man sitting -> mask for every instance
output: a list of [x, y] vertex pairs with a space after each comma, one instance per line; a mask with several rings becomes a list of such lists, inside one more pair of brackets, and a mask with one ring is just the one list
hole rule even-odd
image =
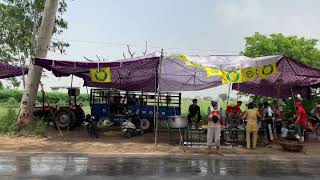
[[242, 102], [243, 101], [238, 101], [236, 105], [235, 105], [231, 103], [231, 104], [227, 106], [226, 111], [229, 121], [233, 120], [236, 122], [228, 122], [232, 124], [236, 123], [236, 125], [237, 125], [241, 124], [242, 120], [241, 122], [241, 116], [242, 112], [240, 106], [241, 108]]
[[197, 104], [197, 99], [193, 99], [193, 104], [190, 105], [189, 108], [188, 120], [189, 126], [192, 126], [192, 119], [195, 119], [196, 121], [196, 126], [195, 124], [196, 128], [197, 128], [201, 127], [200, 123], [201, 119], [201, 113], [200, 108]]

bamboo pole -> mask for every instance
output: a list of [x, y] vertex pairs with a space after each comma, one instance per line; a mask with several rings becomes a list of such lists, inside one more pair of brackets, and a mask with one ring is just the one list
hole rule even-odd
[[156, 90], [157, 92], [155, 98], [156, 96], [155, 100], [157, 97], [156, 108], [157, 109], [156, 112], [153, 114], [156, 114], [156, 116], [154, 124], [155, 128], [155, 145], [159, 144], [158, 143], [158, 127], [159, 113], [159, 109], [160, 87], [159, 77], [161, 74], [161, 63], [163, 59], [163, 48], [161, 51], [161, 54], [159, 62], [157, 66], [156, 83], [156, 88], [157, 86]]
[[227, 103], [227, 108], [229, 104], [230, 95], [230, 91], [232, 91], [230, 89], [232, 85], [232, 83], [230, 83], [229, 86], [228, 90]]

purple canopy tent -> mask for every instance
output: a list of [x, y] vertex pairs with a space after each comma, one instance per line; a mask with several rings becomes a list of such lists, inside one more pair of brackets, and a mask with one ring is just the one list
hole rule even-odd
[[[84, 86], [108, 88], [114, 88], [127, 91], [143, 91], [154, 92], [158, 94], [162, 91], [193, 91], [211, 88], [221, 85], [221, 76], [213, 76], [209, 77], [203, 66], [223, 70], [232, 70], [250, 67], [254, 67], [273, 63], [279, 61], [278, 57], [265, 57], [256, 61], [244, 56], [189, 56], [187, 57], [182, 55], [163, 56], [163, 53], [154, 53], [144, 56], [110, 62], [100, 62], [64, 61], [35, 58], [34, 60], [34, 64], [53, 72], [56, 77], [74, 75], [83, 79], [84, 81]], [[97, 83], [92, 81], [90, 74], [90, 69], [95, 68], [104, 68], [106, 67], [110, 67], [112, 82], [106, 83]], [[155, 133], [157, 133], [157, 125], [156, 129]], [[156, 123], [156, 116], [154, 120]]]
[[[153, 53], [148, 55], [134, 58], [110, 62], [103, 62], [99, 63], [97, 62], [63, 61], [35, 58], [33, 63], [53, 72], [54, 75], [58, 77], [74, 75], [83, 79], [84, 81], [84, 86], [107, 88], [114, 88], [127, 91], [144, 91], [153, 92], [157, 90], [156, 85], [158, 82], [159, 84], [160, 91], [193, 91], [216, 87], [221, 84], [220, 77], [207, 77], [206, 72], [202, 69], [198, 67], [188, 66], [182, 61], [169, 58], [161, 58], [161, 54], [157, 53]], [[110, 67], [112, 82], [108, 83], [96, 83], [91, 80], [90, 71], [91, 68], [102, 68], [105, 67]]]
[[314, 87], [315, 88], [320, 87], [320, 69], [309, 66], [297, 61], [286, 57], [282, 57], [277, 63], [277, 76], [270, 76], [263, 80], [257, 79], [256, 81], [237, 84], [233, 84], [233, 89], [239, 91], [251, 94], [262, 96], [266, 96], [270, 97], [279, 98], [291, 97], [295, 94], [300, 94], [306, 97], [310, 94], [310, 88]]
[[26, 74], [27, 74], [28, 70], [27, 68], [19, 67], [3, 63], [0, 63], [0, 79], [8, 78], [13, 77], [20, 76]]
[[[212, 88], [221, 85], [221, 77], [208, 77], [204, 69], [194, 66], [187, 66], [184, 61], [169, 57], [164, 57], [159, 53], [153, 53], [144, 56], [110, 62], [96, 62], [64, 61], [35, 58], [34, 60], [34, 64], [53, 72], [54, 75], [58, 77], [73, 75], [82, 78], [84, 81], [84, 86], [107, 88], [114, 88], [127, 91], [141, 91], [154, 92], [158, 94], [162, 91], [192, 91]], [[103, 68], [106, 67], [110, 67], [112, 83], [97, 83], [92, 81], [90, 74], [90, 69], [95, 68]], [[156, 116], [154, 120], [156, 123]]]

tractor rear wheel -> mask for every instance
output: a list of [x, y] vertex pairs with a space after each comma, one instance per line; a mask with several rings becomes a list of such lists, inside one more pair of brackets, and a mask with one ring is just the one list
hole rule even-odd
[[59, 108], [54, 114], [54, 121], [55, 125], [61, 129], [65, 129], [70, 128], [76, 123], [76, 116], [75, 112], [71, 109], [67, 108]]
[[78, 126], [82, 126], [80, 125], [82, 124], [84, 119], [85, 119], [85, 113], [81, 106], [77, 106], [79, 107], [75, 107], [77, 108], [72, 110], [75, 112], [76, 116], [76, 120], [74, 124], [71, 124], [71, 128], [74, 128]]

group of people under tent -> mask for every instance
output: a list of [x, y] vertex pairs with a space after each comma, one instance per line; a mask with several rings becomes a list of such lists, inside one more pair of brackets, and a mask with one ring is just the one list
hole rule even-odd
[[[212, 153], [213, 142], [216, 148], [216, 153], [220, 154], [220, 138], [222, 129], [230, 126], [237, 127], [245, 127], [246, 131], [246, 143], [248, 149], [254, 149], [256, 148], [258, 132], [260, 128], [265, 129], [266, 131], [268, 141], [266, 145], [271, 145], [274, 139], [275, 134], [279, 139], [283, 133], [283, 129], [288, 128], [284, 126], [283, 119], [283, 109], [275, 103], [275, 107], [271, 107], [270, 103], [266, 102], [262, 104], [256, 105], [252, 102], [248, 102], [246, 111], [242, 112], [241, 108], [242, 102], [238, 101], [236, 105], [233, 104], [229, 105], [224, 111], [219, 105], [219, 99], [212, 99], [211, 104], [205, 117], [208, 121], [207, 128], [207, 144], [209, 153]], [[296, 112], [295, 116], [293, 117], [294, 121], [292, 125], [295, 127], [295, 130], [298, 140], [304, 141], [304, 132], [308, 125], [306, 112], [302, 105], [301, 101], [297, 101], [295, 104]], [[197, 99], [193, 99], [192, 103], [189, 107], [188, 122], [190, 128], [202, 128], [202, 121], [201, 111]], [[319, 125], [320, 121], [320, 105], [318, 105], [314, 113], [315, 117], [312, 122], [312, 126], [315, 127]]]

